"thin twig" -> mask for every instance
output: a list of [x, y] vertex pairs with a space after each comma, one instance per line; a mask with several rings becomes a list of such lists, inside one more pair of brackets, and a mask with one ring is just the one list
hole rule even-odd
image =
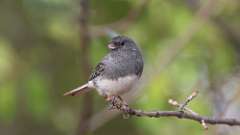
[[[187, 105], [197, 96], [199, 92], [198, 91], [194, 91], [191, 93], [192, 94], [188, 96], [186, 100], [183, 104], [179, 104], [177, 101], [170, 99], [169, 102], [170, 104], [178, 107], [180, 112], [182, 112], [186, 111], [190, 113], [191, 114], [199, 116], [200, 115], [192, 110], [193, 109], [187, 108]], [[208, 128], [207, 123], [206, 125], [205, 120], [201, 120], [201, 124], [206, 131]]]
[[204, 116], [197, 115], [189, 113], [178, 111], [146, 111], [135, 109], [130, 108], [128, 105], [124, 104], [121, 103], [123, 102], [114, 101], [116, 102], [111, 102], [114, 107], [118, 110], [122, 112], [131, 116], [144, 117], [153, 117], [157, 118], [166, 117], [175, 117], [181, 119], [187, 119], [199, 122], [206, 130], [207, 128], [206, 123], [209, 124], [215, 125], [219, 124], [233, 126], [240, 126], [240, 120], [227, 118], [212, 118]]
[[[172, 99], [169, 99], [168, 103], [174, 106], [179, 107], [183, 105], [180, 104], [176, 101]], [[195, 112], [189, 108], [185, 106], [186, 107], [183, 107], [182, 111], [186, 111], [192, 114], [197, 115], [199, 114]]]
[[206, 123], [205, 124], [205, 120], [201, 120], [201, 124], [204, 128], [206, 131], [208, 128], [208, 127]]
[[182, 111], [183, 111], [186, 106], [187, 106], [189, 102], [193, 100], [198, 94], [198, 91], [194, 91], [190, 96], [188, 96], [185, 102], [179, 106], [179, 110]]

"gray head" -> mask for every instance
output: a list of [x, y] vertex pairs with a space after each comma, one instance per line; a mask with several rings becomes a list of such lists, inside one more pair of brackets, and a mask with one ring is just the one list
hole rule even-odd
[[126, 50], [136, 48], [136, 46], [135, 42], [131, 39], [125, 36], [117, 36], [113, 38], [112, 39], [108, 45], [108, 48], [112, 50], [124, 49], [128, 49]]

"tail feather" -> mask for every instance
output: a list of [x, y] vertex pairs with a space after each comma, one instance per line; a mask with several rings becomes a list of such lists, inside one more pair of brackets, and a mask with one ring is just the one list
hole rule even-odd
[[65, 93], [64, 92], [64, 96], [70, 96], [68, 95], [74, 96], [78, 94], [81, 94], [89, 91], [91, 89], [88, 89], [88, 84], [84, 84], [84, 85], [78, 87], [72, 90]]

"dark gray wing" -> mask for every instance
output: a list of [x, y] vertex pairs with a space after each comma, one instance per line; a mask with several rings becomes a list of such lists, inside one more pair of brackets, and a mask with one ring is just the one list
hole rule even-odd
[[138, 55], [140, 56], [136, 58], [135, 69], [135, 74], [140, 77], [143, 71], [144, 64], [141, 54]]
[[104, 69], [105, 65], [105, 64], [101, 62], [95, 67], [95, 68], [90, 77], [89, 80], [90, 81], [94, 79], [103, 73], [103, 72], [105, 68]]

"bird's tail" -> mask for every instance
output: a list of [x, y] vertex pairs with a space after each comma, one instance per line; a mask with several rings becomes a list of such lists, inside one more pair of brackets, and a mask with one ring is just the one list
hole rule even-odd
[[89, 91], [90, 89], [88, 87], [88, 83], [85, 84], [74, 89], [65, 93], [64, 92], [64, 96], [70, 96], [68, 95], [74, 96], [78, 94], [81, 94]]

